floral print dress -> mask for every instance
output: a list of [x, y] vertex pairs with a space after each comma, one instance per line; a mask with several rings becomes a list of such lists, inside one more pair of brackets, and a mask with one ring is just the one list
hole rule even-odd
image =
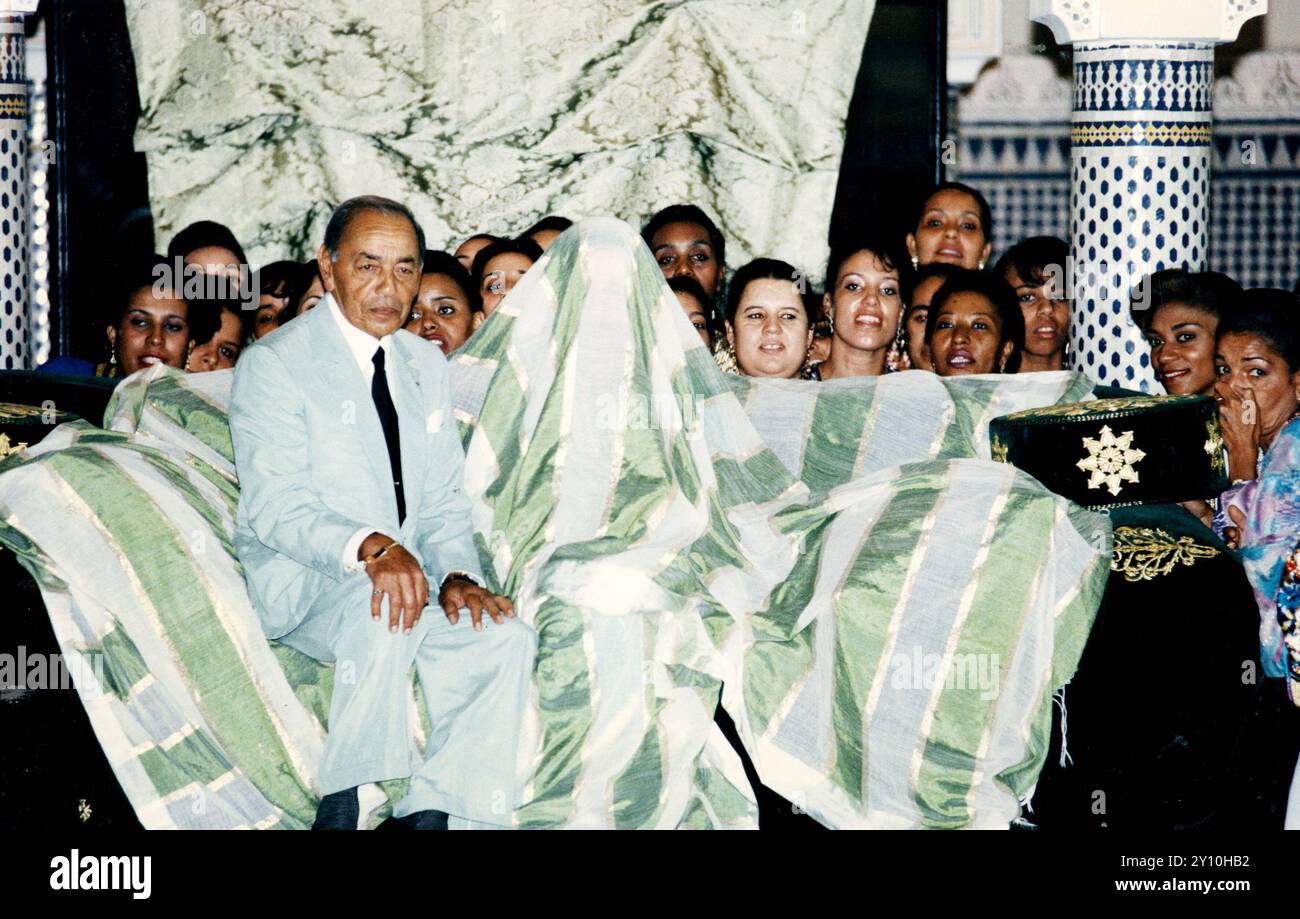
[[1300, 705], [1300, 636], [1297, 632], [1297, 614], [1300, 610], [1300, 418], [1295, 418], [1282, 428], [1261, 461], [1257, 479], [1233, 486], [1221, 494], [1214, 522], [1216, 531], [1222, 536], [1226, 527], [1234, 525], [1227, 508], [1236, 507], [1246, 519], [1239, 540], [1239, 557], [1251, 583], [1261, 615], [1260, 637], [1262, 661], [1266, 675], [1287, 678], [1290, 697]]

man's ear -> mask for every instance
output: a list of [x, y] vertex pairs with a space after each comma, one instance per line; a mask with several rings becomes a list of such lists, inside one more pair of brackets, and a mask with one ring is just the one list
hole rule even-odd
[[326, 291], [332, 294], [335, 292], [335, 284], [333, 274], [333, 262], [330, 257], [330, 253], [323, 243], [318, 249], [317, 258], [318, 267], [321, 275], [323, 285]]

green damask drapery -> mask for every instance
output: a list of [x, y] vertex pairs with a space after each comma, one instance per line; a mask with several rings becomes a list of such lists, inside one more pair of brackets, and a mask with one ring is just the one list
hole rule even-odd
[[720, 218], [733, 266], [757, 254], [783, 257], [819, 277], [841, 154], [844, 120], [875, 0], [666, 0], [127, 0], [142, 108], [135, 143], [147, 155], [151, 200], [160, 246], [185, 223], [204, 218], [226, 221], [245, 243], [254, 264], [315, 251], [332, 205], [354, 194], [377, 193], [407, 201], [424, 224], [431, 246], [453, 245], [473, 232], [517, 233], [543, 214], [615, 215], [637, 225], [661, 205], [695, 201]]

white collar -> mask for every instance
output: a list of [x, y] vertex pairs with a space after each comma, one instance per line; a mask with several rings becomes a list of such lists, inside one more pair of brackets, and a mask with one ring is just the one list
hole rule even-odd
[[317, 308], [327, 308], [338, 326], [349, 349], [353, 355], [364, 375], [368, 377], [374, 370], [373, 359], [377, 347], [384, 347], [386, 362], [392, 355], [392, 334], [378, 338], [352, 324], [344, 315], [331, 293], [326, 292]]

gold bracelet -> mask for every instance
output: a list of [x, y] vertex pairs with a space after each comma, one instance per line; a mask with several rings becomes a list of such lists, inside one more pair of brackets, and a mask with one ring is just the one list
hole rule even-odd
[[393, 547], [401, 544], [394, 540], [375, 552], [367, 556], [359, 562], [363, 570], [367, 570], [369, 565], [383, 556]]

